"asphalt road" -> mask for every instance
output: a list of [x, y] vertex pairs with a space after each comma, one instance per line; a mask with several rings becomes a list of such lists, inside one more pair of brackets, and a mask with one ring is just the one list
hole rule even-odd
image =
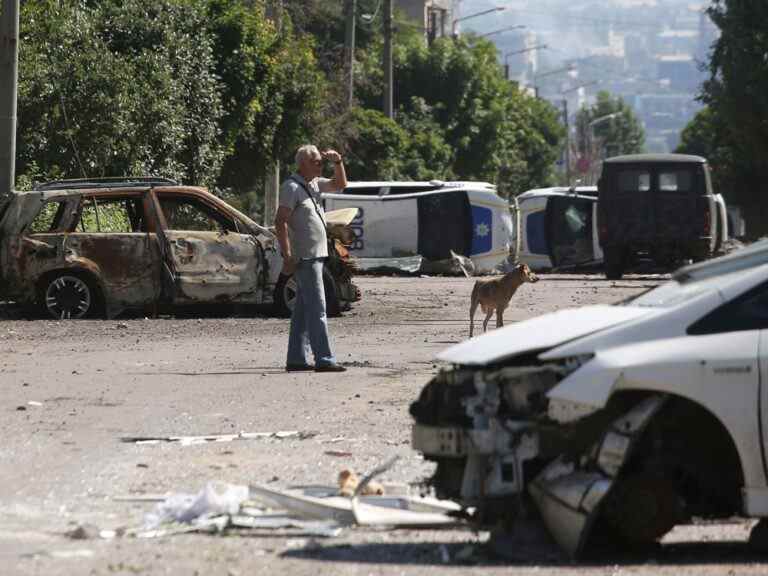
[[[190, 534], [156, 539], [117, 538], [73, 540], [64, 534], [83, 523], [105, 530], [137, 527], [154, 504], [125, 499], [176, 492], [197, 492], [210, 480], [284, 487], [294, 484], [332, 484], [343, 467], [365, 472], [396, 454], [401, 460], [382, 480], [412, 484], [429, 475], [432, 468], [410, 449], [410, 418], [406, 409], [438, 367], [434, 354], [467, 337], [470, 279], [365, 277], [359, 279], [364, 298], [351, 312], [329, 323], [338, 358], [350, 368], [345, 374], [284, 373], [288, 320], [263, 317], [198, 317], [68, 322], [13, 320], [8, 308], [0, 310], [0, 406], [0, 574], [199, 574], [203, 575], [288, 574], [310, 575], [459, 573], [464, 574], [765, 574], [768, 568], [746, 545], [750, 524], [743, 521], [678, 528], [650, 555], [573, 565], [555, 553], [523, 549], [508, 550], [515, 558], [504, 561], [489, 550], [487, 533], [464, 530], [348, 530], [336, 538], [318, 540], [285, 533]], [[614, 283], [597, 276], [548, 275], [519, 289], [505, 318], [508, 323], [563, 307], [618, 301], [660, 283], [659, 276], [631, 276]], [[122, 441], [129, 437], [231, 434], [239, 432], [300, 431], [303, 435], [184, 446], [178, 443], [138, 444]]]

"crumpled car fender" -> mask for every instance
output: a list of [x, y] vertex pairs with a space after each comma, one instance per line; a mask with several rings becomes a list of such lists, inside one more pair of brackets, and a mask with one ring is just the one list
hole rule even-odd
[[[565, 378], [547, 393], [549, 417], [561, 423], [571, 422], [604, 408], [614, 393], [630, 390], [672, 394], [691, 401], [710, 412], [731, 436], [740, 458], [747, 486], [764, 486], [765, 476], [761, 463], [761, 432], [755, 403], [760, 393], [758, 373], [758, 348], [759, 336], [756, 330], [693, 337], [689, 336], [641, 343], [610, 349], [600, 353]], [[723, 386], [723, 377], [727, 378], [728, 386]]]
[[563, 456], [553, 461], [530, 483], [528, 490], [548, 530], [558, 545], [572, 557], [577, 558], [583, 550], [600, 511], [600, 505], [609, 493], [617, 477], [647, 425], [663, 406], [666, 399], [665, 395], [655, 395], [642, 401], [615, 421], [590, 453], [586, 462], [567, 461]]

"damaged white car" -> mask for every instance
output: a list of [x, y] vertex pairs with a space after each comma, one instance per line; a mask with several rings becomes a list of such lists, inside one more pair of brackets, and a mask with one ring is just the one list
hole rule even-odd
[[624, 303], [559, 311], [512, 325], [455, 346], [438, 355], [451, 365], [428, 383], [412, 406], [414, 447], [438, 465], [431, 481], [440, 497], [455, 499], [475, 510], [479, 523], [517, 522], [530, 517], [531, 502], [557, 544], [573, 557], [610, 545], [643, 546], [654, 542], [674, 526], [697, 518], [768, 517], [768, 427], [768, 272], [768, 242], [761, 242], [731, 255], [679, 270], [670, 281]]

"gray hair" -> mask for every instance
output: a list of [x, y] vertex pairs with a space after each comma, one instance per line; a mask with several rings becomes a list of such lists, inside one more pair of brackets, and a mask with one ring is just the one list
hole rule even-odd
[[303, 160], [307, 159], [320, 154], [318, 149], [315, 145], [307, 144], [299, 147], [296, 153], [295, 158], [296, 165], [299, 166], [301, 165]]

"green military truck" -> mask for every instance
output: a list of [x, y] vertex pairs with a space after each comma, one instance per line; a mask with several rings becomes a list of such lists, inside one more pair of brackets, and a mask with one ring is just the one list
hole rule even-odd
[[673, 154], [638, 154], [609, 158], [604, 162], [598, 186], [598, 231], [600, 247], [603, 251], [606, 277], [610, 279], [620, 279], [625, 270], [640, 258], [651, 258], [658, 266], [671, 267], [685, 260], [699, 261], [710, 257], [719, 247], [725, 234], [724, 201], [713, 192], [708, 164], [705, 158], [691, 155]]

